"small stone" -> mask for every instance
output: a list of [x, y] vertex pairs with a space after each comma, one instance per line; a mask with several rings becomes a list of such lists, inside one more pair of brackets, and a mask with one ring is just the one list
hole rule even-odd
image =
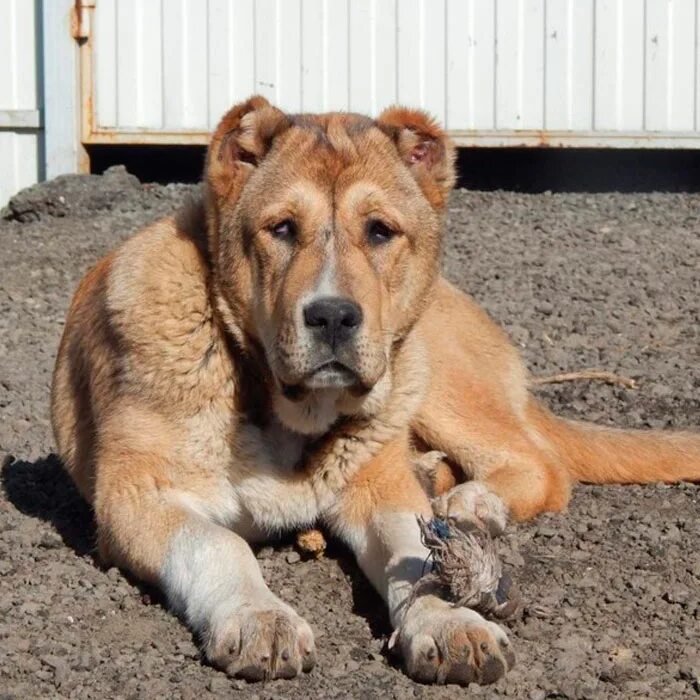
[[285, 559], [289, 564], [293, 564], [297, 563], [302, 559], [299, 553], [295, 551], [291, 551], [286, 554]]
[[688, 602], [691, 594], [689, 590], [683, 586], [677, 586], [664, 593], [663, 598], [666, 602], [682, 605]]
[[211, 692], [220, 692], [224, 691], [228, 688], [230, 684], [226, 677], [220, 675], [216, 675], [209, 679], [207, 685], [207, 689]]
[[257, 559], [262, 560], [268, 559], [272, 557], [274, 553], [274, 549], [269, 546], [265, 546], [260, 549], [257, 554]]

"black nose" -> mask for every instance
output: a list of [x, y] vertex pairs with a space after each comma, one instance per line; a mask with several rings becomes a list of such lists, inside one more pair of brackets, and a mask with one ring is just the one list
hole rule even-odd
[[326, 297], [313, 302], [304, 308], [304, 317], [305, 323], [318, 337], [326, 342], [333, 348], [338, 344], [350, 338], [355, 332], [362, 322], [362, 310], [357, 304], [350, 300], [338, 297]]

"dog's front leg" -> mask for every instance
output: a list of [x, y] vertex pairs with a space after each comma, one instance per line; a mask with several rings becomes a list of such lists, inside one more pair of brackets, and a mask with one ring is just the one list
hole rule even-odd
[[187, 502], [196, 503], [202, 494], [189, 491], [172, 480], [177, 472], [161, 455], [107, 447], [99, 457], [99, 474], [95, 504], [100, 549], [104, 559], [128, 570], [140, 578], [163, 589], [171, 606], [180, 613], [200, 639], [206, 659], [229, 674], [255, 680], [295, 676], [312, 668], [315, 662], [314, 637], [309, 625], [267, 587], [251, 549], [241, 537], [188, 506]]
[[514, 656], [505, 632], [496, 624], [486, 620], [473, 610], [454, 606], [441, 598], [436, 591], [413, 596], [414, 585], [425, 573], [429, 552], [421, 541], [417, 515], [430, 518], [432, 514], [430, 502], [411, 470], [407, 440], [400, 440], [387, 446], [352, 478], [329, 518], [330, 525], [352, 548], [363, 571], [386, 601], [394, 631], [395, 645], [402, 655], [407, 673], [413, 678], [422, 682], [487, 683], [497, 680], [514, 664]]

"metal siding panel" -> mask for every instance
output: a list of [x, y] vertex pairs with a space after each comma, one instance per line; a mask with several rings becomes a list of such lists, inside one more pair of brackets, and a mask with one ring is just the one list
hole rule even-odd
[[645, 4], [636, 0], [598, 0], [596, 5], [595, 110], [595, 129], [637, 131], [644, 128], [644, 24]]
[[700, 0], [696, 0], [695, 5], [695, 60], [694, 64], [695, 68], [695, 112], [694, 127], [696, 131], [700, 131]]
[[221, 118], [234, 104], [243, 100], [257, 92], [255, 85], [255, 21], [253, 0], [208, 0], [209, 4], [207, 33], [208, 67], [207, 83], [208, 121], [208, 129], [213, 129]]
[[324, 0], [324, 87], [323, 110], [349, 110], [349, 83], [348, 0]]
[[4, 66], [0, 74], [0, 108], [13, 109], [15, 104], [15, 55], [13, 38], [14, 34], [14, 25], [13, 18], [14, 2], [0, 2], [0, 65]]
[[426, 109], [442, 123], [446, 120], [446, 43], [445, 0], [421, 0], [421, 23], [423, 27], [422, 38], [422, 59], [421, 64], [423, 89], [422, 106]]
[[646, 128], [654, 130], [682, 131], [692, 129], [694, 122], [694, 94], [695, 9], [693, 0], [670, 0], [666, 3], [649, 2], [647, 7], [646, 24], [646, 81], [645, 90]]
[[386, 107], [398, 102], [397, 85], [397, 8], [396, 3], [385, 0], [374, 0], [375, 31], [373, 65], [374, 77], [372, 114], [377, 114]]
[[95, 46], [99, 48], [95, 53], [94, 89], [95, 93], [94, 103], [96, 122], [99, 128], [108, 128], [118, 126], [117, 88], [117, 15], [116, 0], [100, 0], [99, 9], [95, 18]]
[[398, 15], [397, 20], [397, 98], [398, 102], [407, 106], [418, 107], [423, 105], [424, 90], [422, 65], [423, 61], [423, 27], [421, 23], [421, 7], [420, 0], [397, 0]]
[[276, 0], [256, 0], [253, 7], [254, 11], [255, 31], [255, 92], [265, 97], [272, 102], [276, 101], [277, 83], [277, 5]]
[[521, 116], [519, 128], [527, 128], [542, 129], [544, 125], [544, 73], [545, 69], [544, 60], [544, 23], [545, 17], [543, 0], [519, 0], [521, 11], [521, 26], [520, 51], [522, 59], [519, 82], [520, 90], [520, 105], [519, 109]]
[[569, 129], [587, 131], [593, 128], [594, 92], [594, 87], [593, 83], [594, 47], [595, 38], [594, 33], [594, 0], [568, 0], [570, 10], [568, 20], [569, 52]]
[[67, 173], [75, 173], [85, 165], [84, 153], [80, 142], [81, 126], [81, 109], [78, 99], [80, 92], [78, 57], [76, 43], [70, 35], [70, 11], [74, 0], [52, 0], [41, 4], [42, 15], [40, 19], [42, 31], [41, 64], [43, 83], [44, 127], [40, 175], [50, 178]]
[[[16, 163], [17, 159], [14, 146], [16, 134], [12, 132], [0, 130], [0, 208], [4, 207], [8, 200], [17, 190]], [[0, 19], [2, 15], [0, 12]]]
[[603, 130], [613, 130], [618, 128], [617, 99], [618, 72], [617, 65], [617, 27], [618, 21], [617, 0], [596, 0], [594, 9], [595, 15], [595, 36], [594, 83], [595, 87], [594, 110], [594, 129]]
[[207, 129], [208, 125], [208, 33], [207, 12], [201, 12], [201, 3], [196, 0], [168, 0], [167, 9], [162, 18], [163, 74], [163, 126], [167, 129]]
[[484, 129], [494, 129], [496, 125], [496, 6], [496, 0], [471, 0], [470, 26], [472, 39], [468, 47], [469, 72], [468, 81], [470, 86], [470, 102], [471, 128]]
[[121, 0], [117, 5], [117, 84], [118, 126], [143, 126], [140, 101], [141, 89], [140, 78], [142, 58], [139, 51], [139, 35], [141, 31], [140, 13], [138, 9], [138, 0]]
[[494, 47], [495, 31], [495, 0], [448, 0], [446, 8], [446, 56], [447, 60], [446, 111], [445, 122], [448, 129], [490, 129], [494, 127], [495, 55]]
[[223, 39], [231, 47], [230, 72], [232, 80], [232, 97], [230, 106], [234, 103], [259, 92], [259, 88], [257, 84], [255, 38], [256, 40], [256, 25], [255, 0], [233, 0], [232, 25], [232, 31], [230, 36]]
[[160, 0], [121, 0], [117, 5], [117, 85], [118, 127], [157, 128], [163, 127], [162, 41], [163, 37]]
[[14, 56], [13, 79], [15, 83], [15, 98], [14, 109], [36, 109], [38, 105], [36, 33], [35, 3], [21, 0], [10, 0], [10, 4], [14, 7], [14, 27], [13, 32]]
[[668, 129], [674, 131], [685, 131], [693, 129], [694, 121], [694, 82], [695, 78], [694, 57], [696, 37], [695, 32], [695, 16], [696, 10], [694, 0], [674, 0], [673, 9], [670, 61], [668, 69], [670, 88]]
[[323, 109], [324, 93], [324, 45], [325, 41], [324, 30], [324, 0], [302, 0], [301, 36], [302, 40], [302, 53], [301, 96], [301, 111], [319, 111]]
[[13, 134], [15, 158], [15, 181], [14, 186], [16, 191], [33, 184], [37, 181], [37, 177], [39, 170], [39, 161], [38, 136], [37, 132], [17, 132]]
[[208, 25], [208, 34], [209, 40], [207, 48], [209, 68], [208, 77], [208, 126], [212, 130], [223, 115], [236, 99], [233, 91], [232, 30], [232, 22], [233, 6], [231, 0], [209, 0]]
[[374, 52], [376, 41], [374, 18], [374, 0], [353, 0], [349, 5], [349, 20], [348, 27], [350, 60], [349, 58], [349, 68], [350, 109], [356, 112], [369, 114], [373, 111], [374, 91]]
[[39, 129], [13, 130], [13, 125], [20, 122], [20, 112], [33, 113], [36, 121], [41, 101], [38, 93], [37, 4], [23, 0], [4, 0], [0, 5], [0, 65], [4, 66], [0, 74], [0, 110], [6, 113], [8, 126], [0, 128], [0, 208], [6, 204], [7, 200], [19, 190], [37, 182], [40, 172], [38, 152], [39, 140]]
[[38, 142], [38, 135], [36, 131], [17, 132], [0, 130], [0, 207], [1, 209], [16, 192], [37, 182], [39, 173]]
[[497, 29], [496, 44], [497, 54], [496, 77], [497, 91], [496, 124], [497, 128], [526, 129], [541, 129], [543, 125], [544, 103], [543, 73], [544, 69], [544, 6], [542, 0], [497, 0]]
[[469, 46], [475, 40], [470, 22], [473, 4], [471, 0], [447, 0], [445, 36], [447, 57], [446, 62], [446, 104], [445, 125], [446, 129], [465, 129], [471, 127], [471, 107], [473, 91], [473, 87], [467, 77], [469, 73]]
[[546, 18], [545, 39], [545, 111], [543, 127], [548, 130], [585, 130], [590, 128], [592, 123], [592, 90], [593, 0], [547, 0], [545, 11]]
[[494, 128], [501, 129], [516, 129], [521, 127], [520, 102], [521, 65], [520, 50], [521, 29], [519, 19], [521, 5], [520, 0], [495, 0], [496, 24], [495, 49], [496, 58], [495, 63], [496, 103], [494, 119]]
[[279, 107], [290, 112], [301, 112], [301, 43], [302, 39], [301, 28], [301, 0], [277, 0], [278, 20], [277, 24], [278, 32], [277, 41], [278, 45], [277, 58], [276, 82], [277, 90], [276, 102]]
[[619, 73], [618, 94], [618, 129], [633, 131], [644, 129], [644, 29], [645, 3], [638, 0], [618, 0], [619, 21], [618, 26], [618, 69]]
[[167, 11], [163, 13], [162, 22], [163, 68], [163, 126], [167, 129], [177, 128], [184, 125], [187, 75], [187, 62], [189, 58], [186, 53], [187, 43], [184, 12], [186, 0], [168, 0]]
[[[357, 0], [120, 0], [98, 0], [95, 45], [96, 107], [100, 125], [124, 128], [203, 130], [211, 128], [231, 104], [259, 92], [289, 111], [352, 110], [374, 114], [395, 101], [428, 109], [454, 131], [476, 130], [488, 133], [467, 138], [492, 138], [489, 134], [545, 130], [559, 133], [559, 142], [580, 144], [597, 129], [605, 132], [601, 142], [609, 143], [613, 131], [623, 131], [636, 141], [644, 128], [683, 133], [683, 144], [700, 116], [700, 51], [696, 41], [700, 27], [696, 0]], [[0, 10], [17, 5], [17, 0], [6, 0]], [[575, 138], [560, 136], [564, 131], [575, 131]], [[8, 86], [0, 77], [0, 95]]]
[[140, 10], [141, 18], [139, 25], [139, 49], [142, 60], [140, 75], [141, 90], [140, 99], [140, 109], [142, 116], [142, 122], [145, 126], [159, 128], [163, 126], [163, 106], [162, 23], [162, 0], [141, 0]]

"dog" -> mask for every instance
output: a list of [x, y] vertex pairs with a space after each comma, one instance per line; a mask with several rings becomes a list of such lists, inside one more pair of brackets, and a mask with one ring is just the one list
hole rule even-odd
[[[626, 432], [567, 421], [553, 416], [529, 394], [527, 371], [503, 332], [466, 296], [440, 276], [439, 263], [446, 204], [455, 180], [455, 149], [444, 131], [426, 113], [396, 106], [375, 119], [353, 114], [288, 115], [257, 96], [230, 109], [217, 127], [207, 152], [202, 199], [137, 233], [86, 273], [73, 298], [58, 354], [51, 391], [54, 434], [65, 468], [94, 510], [100, 558], [158, 587], [198, 637], [207, 661], [229, 674], [252, 680], [295, 677], [315, 666], [315, 646], [311, 626], [266, 587], [249, 544], [265, 539], [271, 533], [323, 524], [350, 547], [361, 569], [387, 603], [395, 647], [409, 676], [420, 682], [490, 683], [503, 676], [515, 661], [512, 645], [503, 629], [469, 608], [450, 605], [432, 588], [412, 595], [427, 558], [416, 519], [438, 512], [459, 526], [501, 533], [509, 516], [518, 521], [565, 508], [574, 481], [607, 483], [697, 480], [700, 476], [700, 439], [698, 435]], [[414, 465], [417, 454], [438, 450], [444, 455], [425, 478]]]

